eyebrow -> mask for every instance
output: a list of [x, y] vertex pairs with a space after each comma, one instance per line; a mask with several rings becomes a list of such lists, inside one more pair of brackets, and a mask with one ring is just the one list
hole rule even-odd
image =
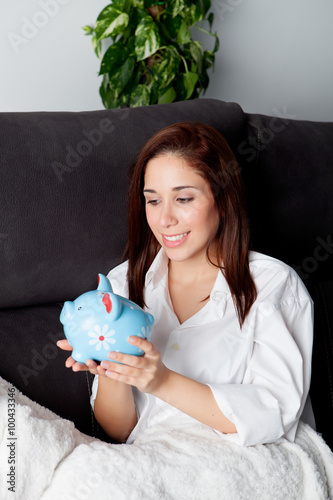
[[[186, 185], [188, 186], [177, 186], [173, 188], [172, 187], [172, 191], [176, 191], [177, 192], [187, 188], [200, 189], [194, 186]], [[143, 192], [152, 193], [156, 193], [156, 191], [152, 189], [144, 189]]]

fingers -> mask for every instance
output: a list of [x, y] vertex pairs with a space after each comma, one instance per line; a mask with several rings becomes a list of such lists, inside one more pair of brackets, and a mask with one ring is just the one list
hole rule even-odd
[[[115, 378], [122, 376], [126, 376], [126, 381], [133, 384], [134, 380], [143, 370], [151, 372], [154, 368], [154, 360], [158, 358], [159, 352], [152, 343], [145, 339], [131, 335], [128, 340], [130, 344], [134, 345], [145, 352], [143, 357], [114, 352], [110, 352], [108, 356], [111, 361], [103, 361], [100, 365], [92, 360], [88, 360], [84, 363], [77, 362], [71, 355], [65, 362], [65, 366], [72, 369], [75, 372], [88, 371], [95, 375], [106, 375]], [[66, 338], [57, 342], [57, 346], [63, 350], [68, 351], [74, 350]]]
[[71, 345], [69, 344], [67, 339], [64, 339], [57, 341], [56, 345], [60, 348], [67, 351], [72, 351], [73, 349]]
[[92, 360], [87, 360], [85, 364], [83, 363], [78, 362], [71, 356], [66, 359], [65, 364], [66, 368], [70, 368], [74, 371], [72, 372], [89, 371], [94, 375], [99, 374], [100, 374], [104, 375], [105, 371], [106, 370], [98, 370], [99, 365], [94, 361]]
[[129, 343], [136, 346], [144, 351], [145, 355], [153, 355], [159, 352], [157, 349], [152, 343], [145, 339], [139, 337], [133, 336], [129, 336], [128, 341]]
[[[85, 364], [78, 362], [71, 356], [65, 361], [65, 366], [68, 368], [72, 368], [73, 372], [87, 371], [89, 370], [92, 374], [96, 375], [97, 374], [104, 375], [105, 371], [95, 361], [91, 360], [87, 360]], [[56, 345], [63, 350], [68, 351], [72, 351], [73, 347], [69, 343], [67, 339], [63, 339], [58, 341], [57, 341]]]
[[[152, 343], [145, 339], [140, 338], [135, 336], [130, 336], [128, 339], [129, 343], [136, 346], [144, 352], [144, 356], [139, 356], [121, 353], [112, 351], [108, 353], [108, 358], [113, 361], [117, 361], [111, 365], [115, 368], [120, 364], [142, 369], [142, 368], [146, 368], [151, 364], [151, 360], [155, 359], [159, 357], [159, 351]], [[108, 361], [104, 361], [100, 364], [105, 367], [108, 367]]]
[[128, 384], [136, 387], [143, 392], [151, 392], [159, 383], [163, 374], [165, 367], [161, 361], [160, 354], [157, 348], [150, 342], [144, 339], [135, 337], [130, 337], [129, 342], [138, 347], [144, 351], [144, 356], [138, 356], [120, 353], [111, 351], [108, 355], [109, 361], [102, 361], [101, 366], [105, 371], [106, 376], [120, 382]]

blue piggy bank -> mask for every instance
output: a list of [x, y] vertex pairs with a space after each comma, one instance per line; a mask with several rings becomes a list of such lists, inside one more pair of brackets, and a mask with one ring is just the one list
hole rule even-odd
[[138, 356], [143, 354], [142, 350], [128, 342], [128, 337], [132, 335], [150, 340], [154, 318], [133, 302], [113, 293], [109, 280], [104, 275], [98, 274], [98, 289], [86, 292], [73, 301], [65, 302], [60, 315], [60, 320], [64, 327], [64, 333], [69, 343], [73, 348], [72, 356], [76, 361], [84, 363], [88, 358], [97, 361], [108, 360], [107, 355], [110, 351], [115, 351]]

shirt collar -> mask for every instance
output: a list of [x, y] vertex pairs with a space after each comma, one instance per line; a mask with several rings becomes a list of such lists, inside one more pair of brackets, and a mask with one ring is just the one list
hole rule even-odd
[[154, 288], [161, 280], [166, 278], [168, 271], [168, 266], [169, 260], [163, 248], [161, 248], [155, 258], [148, 270], [146, 274], [145, 280], [145, 284], [146, 288], [151, 282]]

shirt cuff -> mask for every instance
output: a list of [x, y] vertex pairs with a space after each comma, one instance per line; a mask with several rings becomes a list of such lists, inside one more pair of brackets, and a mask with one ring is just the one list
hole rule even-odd
[[207, 384], [211, 389], [218, 405], [222, 413], [236, 426], [238, 437], [235, 441], [242, 445], [247, 446], [275, 442], [281, 438], [284, 434], [284, 430], [278, 401], [272, 396], [266, 388], [248, 384], [230, 384], [226, 385], [216, 384]]

